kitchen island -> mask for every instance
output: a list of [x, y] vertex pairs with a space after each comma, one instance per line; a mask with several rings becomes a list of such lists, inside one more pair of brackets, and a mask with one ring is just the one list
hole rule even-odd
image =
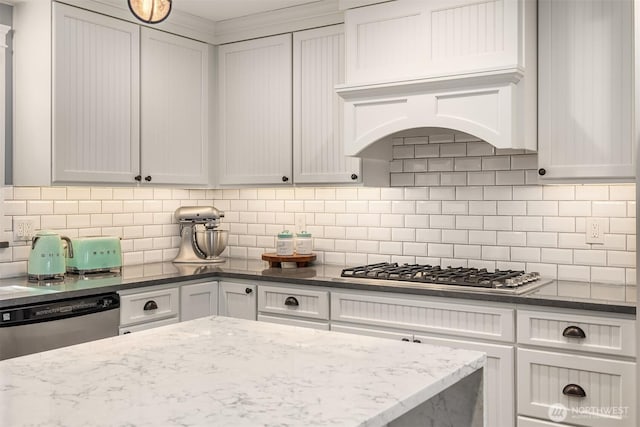
[[483, 369], [486, 355], [478, 352], [425, 345], [413, 345], [389, 340], [220, 317], [208, 317], [187, 322], [12, 359], [0, 362], [0, 425], [13, 426], [216, 426], [386, 426], [432, 425], [462, 427], [483, 425]]

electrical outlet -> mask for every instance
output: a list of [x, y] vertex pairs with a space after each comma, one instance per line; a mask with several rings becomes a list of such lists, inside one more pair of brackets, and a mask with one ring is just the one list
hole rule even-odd
[[14, 241], [25, 240], [31, 240], [35, 232], [35, 227], [33, 219], [14, 219]]
[[586, 243], [595, 244], [604, 244], [604, 233], [605, 223], [603, 219], [587, 218], [586, 223]]

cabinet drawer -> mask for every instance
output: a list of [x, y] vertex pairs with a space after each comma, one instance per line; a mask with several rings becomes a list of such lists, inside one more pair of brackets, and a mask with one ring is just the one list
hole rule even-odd
[[177, 317], [179, 313], [179, 297], [178, 288], [170, 288], [121, 296], [120, 327], [124, 326], [158, 320], [171, 317]]
[[162, 320], [146, 323], [125, 327], [121, 327], [119, 330], [119, 335], [122, 335], [141, 331], [145, 330], [159, 327], [176, 323], [179, 321], [177, 317], [172, 317], [174, 318], [170, 318]]
[[329, 320], [329, 300], [327, 291], [304, 290], [282, 287], [263, 286], [261, 285], [258, 290], [259, 291], [258, 302], [258, 310], [263, 313], [270, 313], [309, 318]]
[[635, 321], [631, 320], [574, 314], [564, 314], [523, 310], [519, 309], [517, 314], [518, 318], [518, 343], [574, 350], [585, 352], [603, 353], [635, 357], [636, 340], [635, 335]]
[[279, 324], [295, 326], [307, 328], [320, 330], [324, 330], [328, 331], [330, 329], [328, 321], [303, 320], [299, 319], [294, 319], [286, 317], [282, 317], [263, 315], [258, 315], [257, 320], [260, 321]]
[[468, 305], [463, 304], [409, 299], [362, 294], [331, 292], [332, 320], [337, 321], [394, 328], [406, 330], [427, 332], [501, 341], [513, 342], [515, 338], [514, 322], [515, 318], [514, 309]]
[[[543, 419], [549, 419], [549, 407], [560, 404], [567, 408], [566, 423], [594, 427], [635, 427], [636, 414], [635, 403], [635, 363], [541, 351], [518, 349], [517, 371], [518, 381], [521, 385], [518, 390], [518, 413]], [[585, 392], [583, 397], [575, 396], [579, 392]], [[572, 394], [568, 386], [574, 389]]]

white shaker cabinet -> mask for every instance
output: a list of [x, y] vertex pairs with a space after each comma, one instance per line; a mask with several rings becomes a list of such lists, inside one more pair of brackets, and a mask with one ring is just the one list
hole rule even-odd
[[360, 159], [345, 156], [343, 139], [344, 101], [335, 93], [334, 86], [344, 82], [345, 65], [344, 42], [344, 25], [335, 25], [294, 33], [293, 38], [293, 174], [295, 183], [335, 183], [356, 182], [360, 181]]
[[257, 286], [253, 284], [249, 284], [236, 282], [222, 281], [218, 284], [220, 285], [219, 315], [250, 320], [257, 320]]
[[14, 185], [49, 185], [53, 183], [109, 183], [208, 184], [209, 111], [208, 107], [209, 55], [208, 45], [86, 10], [44, 0], [17, 3], [14, 10], [16, 31], [15, 86]]
[[292, 154], [292, 92], [291, 34], [281, 35], [223, 45], [218, 50], [219, 84], [218, 88], [219, 106], [219, 180], [221, 184], [279, 184], [292, 182], [291, 158]]
[[218, 314], [218, 296], [219, 290], [217, 281], [209, 282], [189, 284], [182, 285], [180, 289], [180, 320], [185, 321]]
[[209, 142], [208, 127], [208, 48], [207, 44], [144, 27], [141, 30], [141, 153], [140, 173], [143, 179], [160, 184], [208, 184], [208, 148]]
[[125, 182], [131, 182], [139, 169], [139, 26], [54, 2], [53, 37], [53, 127], [53, 181]]
[[631, 180], [635, 175], [635, 147], [633, 129], [633, 0], [554, 1], [550, 0], [539, 0], [539, 103], [539, 142], [539, 175], [541, 179], [564, 179], [568, 180], [593, 179]]

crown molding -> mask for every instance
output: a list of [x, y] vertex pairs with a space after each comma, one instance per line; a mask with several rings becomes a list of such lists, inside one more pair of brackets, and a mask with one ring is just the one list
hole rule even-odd
[[59, 0], [59, 2], [78, 7], [134, 23], [143, 26], [156, 29], [212, 44], [215, 42], [215, 23], [205, 19], [179, 11], [173, 10], [168, 18], [164, 21], [158, 24], [147, 24], [136, 19], [129, 10], [125, 0], [118, 4], [105, 0]]
[[216, 22], [215, 31], [215, 44], [221, 44], [262, 37], [341, 23], [344, 23], [344, 14], [339, 9], [339, 0], [320, 0], [315, 2], [237, 18]]

